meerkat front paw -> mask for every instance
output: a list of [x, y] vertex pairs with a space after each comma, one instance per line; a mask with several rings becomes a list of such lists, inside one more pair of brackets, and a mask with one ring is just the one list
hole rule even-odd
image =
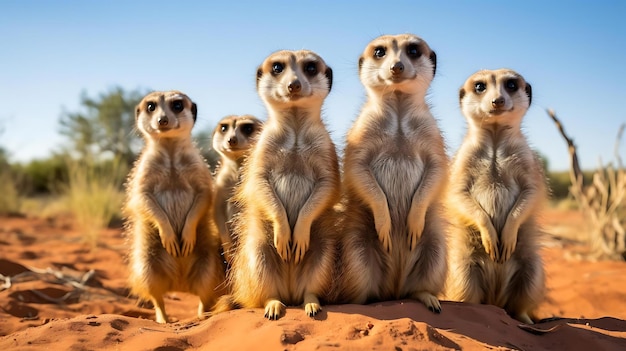
[[190, 228], [190, 226], [185, 226], [182, 233], [181, 237], [182, 245], [181, 252], [181, 256], [186, 256], [190, 255], [193, 250], [195, 246], [196, 240], [196, 228]]
[[308, 249], [310, 241], [310, 225], [303, 224], [299, 219], [295, 226], [293, 234], [293, 257], [295, 263], [299, 263], [304, 257]]
[[178, 257], [180, 254], [180, 249], [179, 244], [173, 229], [169, 228], [168, 229], [160, 228], [159, 230], [159, 234], [161, 241], [162, 245], [169, 254], [174, 257]]
[[507, 221], [502, 231], [501, 240], [501, 244], [500, 263], [504, 263], [509, 260], [516, 248], [519, 226], [511, 223], [511, 221]]
[[441, 306], [440, 302], [437, 297], [430, 293], [425, 291], [421, 291], [423, 292], [418, 292], [415, 296], [416, 299], [420, 301], [431, 311], [435, 313], [441, 313]]
[[497, 233], [493, 225], [489, 223], [486, 227], [480, 228], [481, 240], [485, 251], [490, 257], [494, 262], [498, 262], [499, 258], [498, 242], [498, 238]]
[[[375, 225], [378, 236], [383, 248], [386, 252], [391, 252], [392, 245], [391, 242], [391, 220], [389, 212], [387, 208], [382, 211], [375, 211]], [[382, 214], [379, 212], [383, 212]]]
[[306, 293], [304, 299], [304, 306], [305, 312], [309, 317], [313, 317], [317, 315], [322, 309], [319, 301], [316, 295], [311, 293]]
[[276, 299], [270, 299], [265, 305], [265, 317], [269, 319], [270, 320], [278, 320], [281, 315], [283, 311], [284, 305], [282, 302]]
[[274, 227], [274, 245], [276, 249], [278, 254], [283, 261], [288, 261], [290, 257], [290, 253], [291, 235], [290, 230], [288, 226], [279, 225], [275, 224]]
[[410, 210], [407, 218], [408, 232], [408, 243], [411, 250], [414, 250], [417, 245], [417, 243], [421, 237], [424, 229], [425, 223], [425, 211], [420, 210], [416, 206], [412, 206]]

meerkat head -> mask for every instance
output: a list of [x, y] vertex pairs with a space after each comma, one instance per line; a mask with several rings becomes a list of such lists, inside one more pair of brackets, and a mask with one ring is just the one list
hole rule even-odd
[[262, 127], [262, 122], [253, 116], [249, 115], [235, 116], [237, 115], [231, 115], [225, 117], [219, 121], [213, 133], [212, 140], [212, 146], [221, 156], [226, 157], [232, 160], [237, 160], [244, 156], [244, 155], [256, 141]]
[[375, 91], [400, 91], [410, 93], [422, 90], [425, 94], [436, 72], [436, 54], [422, 38], [412, 34], [402, 34], [398, 35], [385, 35], [372, 40], [367, 46], [359, 59], [359, 77], [364, 86]]
[[150, 137], [167, 138], [171, 137], [190, 136], [192, 127], [195, 123], [197, 116], [197, 105], [191, 101], [189, 97], [178, 91], [168, 91], [166, 92], [153, 92], [145, 96], [137, 106], [135, 115], [137, 128], [146, 136]]
[[468, 78], [460, 89], [459, 94], [460, 105], [463, 114], [481, 125], [488, 124], [502, 124], [515, 125], [520, 123], [522, 118], [531, 104], [532, 96], [532, 88], [519, 73], [509, 69], [499, 69], [497, 70], [482, 70], [475, 73]]
[[307, 50], [291, 51], [283, 50], [274, 53], [267, 57], [257, 69], [256, 87], [260, 96], [267, 104], [286, 107], [306, 107], [312, 104], [321, 104], [331, 90], [333, 77], [332, 70], [318, 54]]

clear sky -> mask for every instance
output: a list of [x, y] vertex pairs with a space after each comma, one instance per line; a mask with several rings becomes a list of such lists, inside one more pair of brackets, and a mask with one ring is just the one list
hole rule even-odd
[[[13, 161], [27, 161], [34, 158], [45, 158], [65, 140], [59, 134], [59, 119], [63, 111], [79, 111], [81, 92], [96, 97], [116, 86], [129, 90], [182, 90], [198, 103], [199, 111], [197, 129], [212, 129], [220, 118], [229, 114], [253, 114], [265, 120], [265, 109], [255, 90], [255, 70], [266, 56], [279, 49], [310, 49], [321, 55], [334, 71], [333, 90], [325, 102], [323, 117], [340, 150], [346, 132], [357, 115], [364, 100], [364, 89], [357, 78], [357, 59], [367, 43], [379, 35], [410, 32], [423, 37], [437, 53], [438, 67], [428, 98], [451, 153], [457, 150], [465, 131], [465, 122], [458, 105], [458, 89], [469, 75], [480, 69], [512, 68], [522, 74], [533, 86], [533, 103], [522, 124], [532, 146], [547, 156], [552, 170], [566, 170], [569, 166], [566, 144], [545, 112], [546, 108], [553, 108], [576, 143], [583, 168], [596, 168], [600, 156], [605, 163], [613, 159], [616, 133], [621, 123], [626, 121], [626, 1], [326, 1], [81, 1], [4, 0], [0, 4], [0, 129], [0, 145], [8, 150]], [[626, 155], [625, 140], [621, 147], [621, 155]]]

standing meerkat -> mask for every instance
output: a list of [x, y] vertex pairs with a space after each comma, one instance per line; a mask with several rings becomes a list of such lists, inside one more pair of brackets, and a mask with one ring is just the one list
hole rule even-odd
[[450, 267], [445, 296], [452, 300], [496, 305], [503, 308], [516, 319], [526, 323], [532, 323], [531, 312], [543, 298], [545, 286], [544, 270], [539, 251], [541, 231], [536, 220], [538, 210], [547, 196], [543, 169], [536, 155], [529, 146], [520, 128], [522, 119], [530, 105], [532, 97], [531, 85], [527, 83], [521, 75], [509, 69], [479, 71], [469, 77], [461, 88], [459, 96], [461, 110], [467, 121], [468, 129], [463, 142], [453, 159], [447, 208], [453, 224], [450, 237]]
[[235, 116], [230, 114], [219, 121], [212, 135], [212, 147], [220, 156], [219, 164], [214, 179], [213, 217], [219, 232], [222, 246], [226, 260], [230, 263], [234, 239], [231, 234], [230, 222], [237, 210], [231, 198], [237, 185], [240, 181], [241, 167], [246, 156], [254, 144], [262, 126], [262, 122], [253, 116], [249, 115]]
[[436, 70], [436, 54], [422, 38], [411, 34], [381, 36], [370, 42], [359, 59], [359, 77], [366, 89], [367, 99], [358, 117], [347, 135], [344, 159], [344, 179], [343, 183], [345, 210], [344, 232], [342, 238], [340, 266], [342, 271], [338, 296], [340, 302], [363, 303], [380, 300], [411, 298], [421, 301], [432, 311], [439, 312], [441, 307], [437, 297], [444, 285], [446, 273], [446, 247], [440, 201], [440, 197], [446, 185], [448, 162], [442, 135], [425, 99], [426, 94]]
[[241, 211], [234, 219], [233, 230], [238, 240], [228, 280], [233, 294], [221, 300], [216, 313], [233, 306], [248, 308], [265, 307], [265, 317], [271, 320], [280, 318], [285, 305], [303, 305], [308, 316], [315, 316], [321, 308], [319, 298], [327, 294], [332, 281], [332, 272], [335, 259], [335, 245], [333, 237], [327, 229], [331, 224], [328, 215], [339, 198], [339, 168], [335, 147], [321, 118], [321, 107], [332, 86], [332, 71], [320, 56], [309, 50], [275, 52], [265, 59], [258, 69], [256, 82], [257, 90], [267, 109], [268, 116], [254, 148], [244, 164], [242, 182], [234, 197]]
[[130, 285], [132, 292], [145, 299], [150, 299], [154, 304], [157, 322], [164, 323], [168, 321], [163, 298], [167, 291], [181, 291], [196, 294], [200, 299], [198, 311], [199, 318], [213, 306], [218, 296], [222, 294], [220, 287], [224, 280], [224, 268], [219, 254], [218, 239], [209, 216], [212, 194], [212, 177], [206, 163], [191, 139], [191, 131], [197, 117], [197, 106], [184, 94], [177, 91], [153, 92], [144, 97], [136, 108], [136, 126], [144, 138], [145, 145], [129, 176], [127, 184], [127, 200], [124, 209], [127, 225], [127, 233], [131, 241], [130, 262]]

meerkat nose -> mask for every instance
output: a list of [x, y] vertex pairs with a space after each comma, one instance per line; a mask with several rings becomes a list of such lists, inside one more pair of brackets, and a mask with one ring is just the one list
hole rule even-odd
[[238, 143], [238, 141], [236, 137], [233, 137], [228, 139], [228, 142], [230, 146], [236, 146]]
[[500, 108], [504, 106], [505, 101], [504, 97], [501, 96], [493, 100], [492, 101], [492, 106], [495, 108]]
[[396, 62], [395, 64], [390, 67], [392, 74], [396, 75], [402, 73], [404, 69], [404, 66], [402, 62]]
[[157, 120], [160, 126], [164, 126], [168, 125], [169, 121], [167, 116], [160, 116]]
[[300, 92], [302, 85], [301, 87], [301, 82], [297, 79], [289, 83], [288, 88], [289, 92], [292, 93], [296, 93]]

